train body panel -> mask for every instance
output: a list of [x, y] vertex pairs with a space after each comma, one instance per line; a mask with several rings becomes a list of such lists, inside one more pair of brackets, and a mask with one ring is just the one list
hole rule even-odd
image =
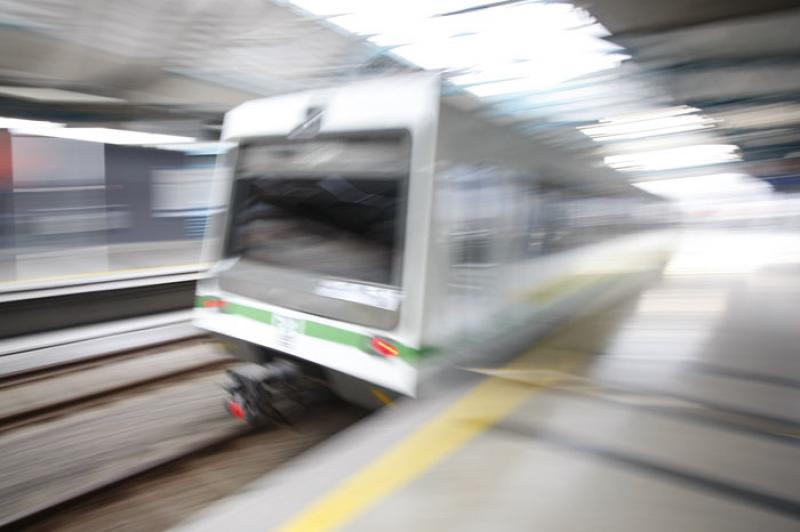
[[[405, 395], [415, 395], [419, 362], [451, 348], [523, 302], [528, 317], [558, 301], [530, 302], [537, 288], [579, 275], [586, 265], [612, 264], [615, 258], [599, 260], [598, 247], [586, 244], [623, 234], [614, 227], [598, 238], [570, 233], [563, 218], [567, 203], [614, 196], [623, 208], [640, 198], [602, 170], [594, 171], [511, 130], [498, 126], [442, 102], [439, 76], [421, 73], [350, 84], [343, 87], [265, 99], [244, 104], [226, 115], [223, 138], [238, 145], [219, 170], [217, 185], [230, 200], [227, 217], [210, 233], [224, 236], [222, 247], [207, 246], [206, 260], [217, 262], [210, 278], [199, 283], [195, 324], [212, 332], [295, 357], [371, 385]], [[641, 253], [642, 246], [620, 237], [613, 257], [623, 261], [628, 253]]]

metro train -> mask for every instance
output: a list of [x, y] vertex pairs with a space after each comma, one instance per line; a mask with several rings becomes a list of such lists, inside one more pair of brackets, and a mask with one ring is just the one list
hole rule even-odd
[[441, 77], [430, 73], [414, 73], [247, 102], [228, 112], [223, 125], [223, 140], [236, 146], [221, 159], [215, 193], [228, 198], [226, 216], [210, 229], [204, 254], [214, 265], [208, 278], [199, 282], [193, 324], [223, 338], [237, 356], [251, 363], [231, 372], [229, 410], [253, 423], [285, 416], [281, 404], [301, 404], [307, 391], [322, 385], [349, 401], [368, 406], [418, 393], [426, 367], [457, 363], [477, 339], [522, 337], [598, 298], [598, 290], [636, 269], [631, 266], [658, 255], [664, 244], [649, 231], [656, 202], [607, 169], [593, 168], [508, 127], [491, 122], [443, 97]]

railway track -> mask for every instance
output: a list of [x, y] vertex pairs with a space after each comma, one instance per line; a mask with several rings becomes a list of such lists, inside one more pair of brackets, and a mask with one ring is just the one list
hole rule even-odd
[[42, 503], [28, 507], [0, 518], [0, 530], [18, 530], [22, 528], [31, 526], [53, 516], [67, 508], [106, 490], [134, 480], [138, 477], [202, 453], [212, 451], [245, 435], [251, 430], [245, 426], [241, 425], [210, 436], [196, 443], [176, 450], [172, 453], [161, 457], [140, 463], [136, 466], [116, 474], [90, 481], [69, 491], [60, 494]]
[[205, 339], [176, 342], [140, 351], [119, 353], [77, 363], [72, 363], [11, 376], [0, 380], [0, 433], [22, 425], [36, 422], [58, 415], [64, 411], [137, 387], [146, 386], [203, 370], [224, 367], [233, 363], [233, 359], [215, 344]]
[[[224, 456], [224, 449], [245, 437], [254, 437], [251, 429], [224, 411], [223, 368], [236, 363], [215, 344], [204, 339], [192, 339], [142, 351], [123, 354], [0, 380], [0, 516], [0, 529], [17, 530], [47, 523], [44, 529], [58, 528], [58, 516], [122, 486], [129, 486], [138, 479], [169, 470], [171, 466], [201, 456]], [[364, 415], [353, 411], [330, 413], [330, 407], [322, 406], [329, 411], [316, 421], [313, 409], [304, 422], [306, 428], [279, 427], [265, 433], [263, 447], [259, 451], [287, 458]], [[242, 479], [247, 478], [253, 471], [240, 471]], [[269, 468], [281, 461], [275, 458]]]

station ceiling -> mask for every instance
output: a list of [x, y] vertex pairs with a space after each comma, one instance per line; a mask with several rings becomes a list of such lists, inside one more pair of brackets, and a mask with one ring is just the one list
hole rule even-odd
[[[333, 84], [346, 80], [420, 68], [364, 37], [339, 29], [326, 18], [295, 8], [289, 1], [241, 0], [234, 2], [215, 0], [0, 0], [0, 103], [0, 115], [99, 124], [143, 124], [160, 132], [188, 133], [213, 138], [223, 112], [238, 103], [256, 97]], [[608, 155], [580, 130], [610, 117], [660, 108], [689, 106], [716, 124], [704, 142], [738, 145], [746, 170], [781, 189], [795, 186], [800, 170], [800, 4], [785, 0], [678, 0], [667, 2], [636, 0], [577, 0], [611, 33], [605, 39], [620, 46], [631, 57], [612, 73], [600, 72], [563, 83], [555, 100], [552, 91], [537, 90], [499, 97], [476, 98], [454, 88], [452, 96], [497, 121], [508, 123], [582, 157]], [[474, 2], [473, 8], [488, 11], [526, 2]], [[698, 141], [690, 136], [673, 143]]]
[[[613, 39], [631, 52], [637, 65], [648, 78], [668, 93], [675, 102], [699, 108], [717, 123], [717, 130], [727, 142], [739, 146], [744, 160], [743, 168], [751, 175], [765, 179], [779, 190], [796, 190], [800, 176], [800, 30], [800, 2], [781, 0], [758, 2], [732, 1], [697, 2], [685, 1], [659, 3], [622, 0], [594, 0], [593, 13], [613, 32]], [[645, 4], [653, 6], [652, 12], [645, 9]]]
[[634, 0], [578, 0], [576, 4], [589, 10], [615, 35], [656, 33], [716, 22], [739, 19], [794, 9], [799, 5], [796, 0], [761, 0], [757, 2], [750, 0], [672, 0], [665, 2]]

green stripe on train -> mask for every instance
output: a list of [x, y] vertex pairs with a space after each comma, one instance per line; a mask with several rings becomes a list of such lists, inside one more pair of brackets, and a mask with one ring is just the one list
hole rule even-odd
[[241, 304], [226, 302], [222, 309], [224, 313], [237, 315], [268, 324], [272, 324], [273, 313], [270, 311], [256, 308]]
[[[371, 337], [363, 334], [333, 326], [309, 320], [304, 320], [304, 335], [356, 348], [365, 352], [370, 352], [370, 343]], [[256, 308], [238, 303], [227, 302], [222, 308], [222, 312], [248, 318], [269, 325], [274, 325], [273, 320], [274, 314], [270, 311]], [[398, 349], [400, 358], [410, 363], [416, 362], [420, 356], [420, 351], [402, 344], [393, 340], [392, 342]], [[203, 307], [206, 300], [217, 300], [221, 298], [210, 296], [198, 296], [195, 301], [195, 307]]]

